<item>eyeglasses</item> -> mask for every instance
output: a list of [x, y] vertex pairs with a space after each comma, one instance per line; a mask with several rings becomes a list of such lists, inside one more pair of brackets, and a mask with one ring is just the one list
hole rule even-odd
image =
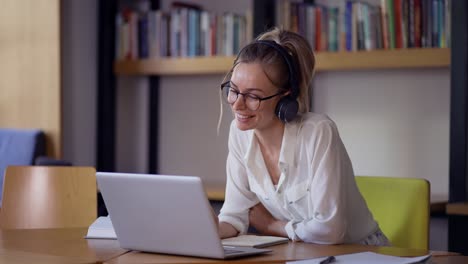
[[230, 104], [234, 104], [237, 100], [240, 94], [241, 95], [243, 96], [244, 103], [248, 109], [254, 111], [258, 109], [261, 101], [267, 100], [279, 95], [284, 94], [284, 92], [280, 92], [273, 95], [267, 97], [263, 97], [263, 98], [250, 93], [242, 93], [231, 87], [231, 84], [229, 80], [221, 85], [222, 94], [223, 98], [226, 102]]

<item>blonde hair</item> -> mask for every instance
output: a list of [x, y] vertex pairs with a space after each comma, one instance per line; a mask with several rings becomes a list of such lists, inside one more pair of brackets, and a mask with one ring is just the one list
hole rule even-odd
[[[289, 78], [296, 78], [298, 85], [298, 95], [296, 99], [299, 106], [298, 112], [303, 113], [310, 111], [309, 87], [314, 74], [315, 64], [315, 56], [309, 44], [305, 38], [296, 33], [280, 29], [275, 27], [259, 35], [256, 39], [241, 50], [235, 60], [231, 69], [224, 78], [223, 83], [229, 80], [235, 67], [240, 63], [258, 63], [262, 66], [263, 70], [270, 81], [276, 86], [286, 91], [291, 91]], [[284, 48], [291, 56], [297, 72], [293, 73], [296, 76], [289, 76], [289, 69], [282, 55], [271, 46], [256, 42], [260, 40], [266, 40], [273, 41]], [[221, 115], [218, 123], [218, 131], [222, 119]], [[222, 116], [222, 105], [221, 107], [221, 114]]]

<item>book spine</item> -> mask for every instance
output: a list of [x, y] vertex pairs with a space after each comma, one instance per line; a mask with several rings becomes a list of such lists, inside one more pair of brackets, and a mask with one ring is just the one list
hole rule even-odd
[[329, 19], [329, 15], [328, 8], [324, 6], [321, 6], [322, 12], [321, 31], [322, 35], [321, 40], [321, 50], [323, 51], [327, 51], [328, 49], [328, 44], [329, 26], [329, 22], [328, 24]]
[[144, 13], [145, 14], [140, 14], [138, 20], [138, 42], [139, 46], [138, 49], [138, 57], [141, 58], [148, 58], [149, 56], [149, 43], [148, 32], [149, 34], [148, 27], [148, 14]]
[[358, 4], [357, 2], [357, 38], [358, 42], [357, 49], [360, 50], [364, 50], [365, 48], [365, 44], [364, 19], [363, 8], [364, 4], [359, 2]]
[[322, 20], [322, 10], [320, 7], [316, 7], [315, 9], [316, 13], [315, 16], [316, 20], [315, 25], [316, 25], [315, 30], [316, 35], [315, 38], [315, 45], [316, 51], [321, 51], [321, 47], [322, 29], [322, 24], [321, 26]]
[[381, 22], [382, 40], [383, 48], [385, 49], [389, 49], [389, 41], [388, 22], [388, 16], [386, 4], [385, 0], [381, 0], [380, 10], [381, 16]]
[[346, 41], [345, 39], [346, 46], [346, 50], [348, 51], [352, 51], [352, 34], [353, 22], [352, 18], [353, 14], [352, 15], [353, 9], [352, 11], [353, 6], [353, 2], [351, 1], [346, 1], [345, 10], [345, 27]]
[[394, 0], [394, 4], [395, 22], [395, 33], [396, 43], [395, 41], [396, 48], [403, 48], [403, 33], [402, 29], [403, 25], [402, 10], [402, 0]]
[[439, 40], [438, 47], [443, 48], [445, 48], [445, 6], [445, 1], [443, 0], [439, 0], [438, 3], [439, 24], [439, 31], [438, 29], [439, 35]]
[[307, 5], [306, 10], [307, 14], [306, 15], [306, 21], [307, 19], [306, 26], [306, 37], [308, 41], [311, 46], [312, 50], [315, 50], [315, 10], [314, 6], [310, 5]]
[[389, 48], [391, 49], [395, 49], [396, 45], [395, 30], [395, 22], [394, 7], [393, 0], [387, 0], [387, 5], [388, 19], [388, 23], [389, 33], [388, 31], [389, 37]]
[[414, 4], [414, 0], [408, 0], [408, 24], [408, 47], [412, 48], [415, 47], [415, 17]]
[[445, 17], [446, 21], [445, 25], [446, 39], [445, 37], [446, 42], [445, 47], [450, 47], [451, 45], [451, 0], [445, 0]]
[[327, 9], [329, 10], [328, 25], [329, 30], [328, 35], [328, 51], [334, 52], [338, 51], [338, 9], [334, 7]]
[[130, 60], [134, 60], [138, 59], [138, 55], [139, 53], [138, 49], [139, 45], [138, 36], [139, 36], [138, 31], [138, 15], [136, 12], [132, 11], [130, 15], [130, 31], [131, 45]]
[[122, 16], [119, 12], [116, 16], [115, 23], [116, 30], [115, 41], [115, 52], [114, 56], [116, 60], [121, 60], [124, 58], [123, 45], [123, 33], [122, 31], [124, 22]]
[[421, 12], [422, 14], [421, 0], [414, 0], [414, 20], [415, 40], [415, 47], [422, 47], [422, 43], [421, 38], [422, 40], [422, 17]]
[[381, 18], [382, 14], [381, 12], [381, 8], [378, 6], [377, 6], [372, 9], [374, 9], [375, 19], [374, 18], [375, 23], [375, 27], [374, 32], [375, 32], [375, 36], [376, 42], [375, 40], [376, 45], [376, 49], [382, 49], [384, 48], [383, 43], [382, 29]]
[[427, 13], [427, 4], [426, 0], [421, 0], [421, 47], [428, 47], [427, 44], [427, 24], [428, 20]]
[[433, 0], [432, 3], [432, 16], [433, 20], [432, 27], [432, 47], [438, 47], [439, 41], [438, 36], [439, 38], [439, 31], [438, 33], [439, 27], [439, 21], [438, 4], [438, 0]]

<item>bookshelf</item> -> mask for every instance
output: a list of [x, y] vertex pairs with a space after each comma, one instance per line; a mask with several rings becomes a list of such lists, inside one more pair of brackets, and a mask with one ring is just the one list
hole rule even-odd
[[[321, 52], [316, 54], [316, 58], [317, 64], [316, 71], [320, 72], [325, 71], [348, 70], [373, 69], [420, 68], [437, 67], [449, 67], [450, 63], [450, 49], [446, 48], [420, 48], [414, 49], [376, 50], [370, 51], [348, 52]], [[156, 75], [160, 76], [179, 75], [193, 75], [222, 74], [227, 72], [231, 68], [234, 57], [218, 56], [211, 57], [171, 58], [120, 61], [114, 62], [114, 72], [118, 75]]]

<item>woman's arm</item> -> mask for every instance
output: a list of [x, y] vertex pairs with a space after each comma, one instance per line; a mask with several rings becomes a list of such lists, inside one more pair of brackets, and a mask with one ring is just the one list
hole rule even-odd
[[218, 231], [220, 238], [224, 238], [233, 237], [238, 235], [238, 231], [230, 224], [225, 222], [219, 222], [218, 229]]
[[285, 227], [287, 223], [286, 221], [282, 221], [275, 219], [261, 203], [260, 203], [252, 207], [249, 211], [249, 219], [250, 225], [254, 227], [256, 230], [262, 234], [275, 236], [288, 237], [288, 236], [285, 230]]
[[226, 171], [227, 175], [226, 184], [225, 200], [219, 214], [219, 229], [221, 237], [234, 236], [240, 233], [246, 233], [249, 225], [248, 214], [250, 208], [259, 202], [259, 201], [255, 194], [250, 189], [248, 181], [247, 171], [244, 165], [244, 147], [250, 139], [241, 137], [234, 121], [232, 122], [228, 145], [229, 152], [227, 158]]

